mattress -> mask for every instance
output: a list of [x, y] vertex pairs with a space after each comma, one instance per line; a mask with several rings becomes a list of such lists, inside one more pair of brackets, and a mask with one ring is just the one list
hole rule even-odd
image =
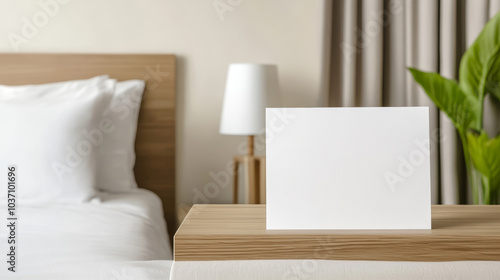
[[[62, 268], [78, 267], [86, 263], [97, 263], [105, 265], [109, 263], [116, 264], [133, 261], [170, 260], [172, 255], [160, 200], [155, 194], [147, 190], [141, 189], [132, 192], [114, 195], [103, 193], [89, 203], [79, 204], [52, 204], [32, 206], [24, 206], [20, 200], [17, 211], [18, 221], [18, 232], [17, 271], [16, 276], [20, 277], [25, 273], [50, 273]], [[7, 251], [6, 236], [6, 227], [2, 226], [0, 230], [1, 249], [0, 253], [5, 256]], [[0, 264], [0, 279], [15, 273], [7, 273], [7, 263], [3, 260]], [[6, 205], [0, 203], [0, 208], [5, 210], [0, 212], [0, 220], [6, 222]], [[170, 266], [170, 262], [166, 262], [166, 266]], [[43, 277], [39, 279], [51, 279]]]

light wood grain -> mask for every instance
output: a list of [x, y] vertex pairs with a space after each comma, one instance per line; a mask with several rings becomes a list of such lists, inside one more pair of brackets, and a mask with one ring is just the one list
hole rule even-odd
[[138, 79], [146, 80], [147, 84], [140, 112], [136, 142], [136, 157], [135, 174], [139, 187], [153, 191], [162, 199], [165, 217], [169, 228], [169, 232], [172, 236], [176, 229], [175, 198], [175, 73], [175, 55], [118, 55], [96, 54], [0, 54], [0, 84], [13, 85], [36, 84], [88, 78], [99, 75], [107, 74], [112, 78], [119, 80]]
[[433, 230], [371, 230], [301, 231], [266, 231], [265, 205], [194, 205], [174, 237], [174, 253], [176, 261], [244, 260], [299, 259], [402, 261], [448, 261], [481, 260], [500, 261], [500, 206], [432, 206]]
[[248, 141], [247, 146], [248, 144], [248, 154], [246, 155], [250, 156], [254, 156], [254, 136], [252, 135], [248, 135], [250, 136], [247, 136]]

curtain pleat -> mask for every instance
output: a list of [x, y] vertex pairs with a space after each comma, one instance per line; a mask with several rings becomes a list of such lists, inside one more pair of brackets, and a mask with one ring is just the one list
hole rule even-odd
[[342, 84], [342, 106], [347, 107], [351, 107], [356, 106], [356, 69], [358, 48], [357, 31], [358, 5], [357, 0], [351, 1], [344, 1], [344, 39], [342, 48], [343, 56], [342, 70], [343, 75]]
[[[438, 72], [438, 48], [439, 44], [438, 35], [439, 26], [438, 7], [439, 2], [434, 0], [419, 0], [417, 7], [417, 22], [418, 26], [417, 31], [417, 68], [424, 71]], [[439, 140], [438, 111], [432, 100], [430, 100], [421, 87], [418, 87], [417, 94], [417, 106], [429, 106], [430, 124], [430, 144], [431, 152], [430, 156], [431, 168], [431, 191], [432, 203], [438, 203], [439, 177]]]
[[[439, 116], [440, 130], [440, 162], [441, 204], [455, 204], [459, 203], [459, 189], [464, 187], [460, 175], [462, 160], [460, 150], [461, 143], [459, 142], [458, 135], [454, 126], [450, 119], [441, 111]], [[457, 79], [458, 68], [457, 57], [457, 1], [453, 0], [441, 0], [440, 3], [439, 51], [440, 55], [439, 64], [439, 71], [442, 76], [452, 79]]]
[[[402, 64], [411, 67], [417, 67], [417, 50], [416, 46], [418, 41], [417, 36], [418, 27], [417, 20], [417, 15], [415, 11], [417, 11], [417, 1], [411, 0], [406, 1], [399, 1], [404, 7], [404, 11], [406, 18], [405, 24], [406, 38], [406, 61]], [[413, 77], [409, 71], [405, 71], [406, 75], [406, 106], [417, 106], [417, 93], [418, 87], [413, 81]]]
[[[445, 114], [439, 111], [425, 93], [414, 81], [406, 67], [415, 67], [424, 71], [438, 72], [444, 77], [457, 79], [460, 59], [464, 51], [476, 38], [488, 20], [500, 10], [500, 0], [335, 0], [332, 17], [341, 19], [332, 25], [331, 82], [329, 101], [330, 106], [429, 106], [430, 111], [431, 147], [431, 182], [433, 203], [453, 204], [470, 202], [470, 188], [467, 188], [461, 143], [453, 124]], [[485, 127], [492, 137], [500, 130], [500, 104], [488, 97], [485, 104]]]
[[358, 27], [358, 39], [361, 43], [358, 49], [360, 49], [359, 56], [359, 67], [357, 73], [357, 77], [361, 79], [364, 83], [358, 83], [357, 97], [358, 95], [357, 105], [368, 107], [373, 107], [382, 106], [382, 85], [383, 81], [382, 77], [383, 65], [383, 49], [384, 5], [383, 0], [362, 0], [361, 9], [359, 9], [361, 14], [361, 26]]
[[384, 23], [383, 45], [383, 69], [380, 70], [383, 80], [383, 106], [405, 106], [407, 102], [406, 88], [408, 75], [405, 62], [406, 58], [406, 39], [405, 34], [406, 18], [403, 4], [391, 7], [389, 1], [386, 0], [385, 6], [389, 8], [385, 9], [386, 19]]
[[489, 18], [493, 17], [499, 10], [500, 12], [500, 0], [490, 0], [489, 3]]

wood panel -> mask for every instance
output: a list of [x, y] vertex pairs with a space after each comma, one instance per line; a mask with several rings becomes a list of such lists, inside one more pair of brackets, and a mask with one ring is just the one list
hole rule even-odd
[[136, 55], [80, 54], [0, 54], [0, 84], [12, 85], [35, 84], [90, 78], [99, 75], [107, 74], [112, 78], [119, 80], [138, 79], [146, 80], [146, 87], [139, 117], [136, 141], [136, 156], [135, 175], [139, 187], [151, 190], [157, 194], [162, 199], [165, 217], [170, 235], [174, 235], [176, 228], [175, 199], [175, 82], [176, 72], [174, 55]]
[[454, 261], [477, 260], [500, 261], [500, 206], [477, 206], [467, 205], [447, 206], [441, 205], [432, 207], [432, 230], [329, 230], [307, 231], [266, 231], [265, 205], [194, 205], [174, 237], [174, 253], [176, 261], [242, 260], [301, 259], [356, 260], [391, 261]]

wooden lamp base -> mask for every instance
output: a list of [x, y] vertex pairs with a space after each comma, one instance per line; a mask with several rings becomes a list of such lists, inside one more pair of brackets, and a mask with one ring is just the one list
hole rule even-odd
[[233, 203], [238, 204], [238, 193], [239, 165], [243, 163], [245, 176], [245, 185], [247, 186], [246, 203], [253, 204], [265, 203], [266, 184], [265, 175], [266, 166], [265, 163], [265, 157], [256, 157], [254, 154], [254, 136], [248, 136], [248, 155], [240, 155], [234, 156], [233, 175]]

